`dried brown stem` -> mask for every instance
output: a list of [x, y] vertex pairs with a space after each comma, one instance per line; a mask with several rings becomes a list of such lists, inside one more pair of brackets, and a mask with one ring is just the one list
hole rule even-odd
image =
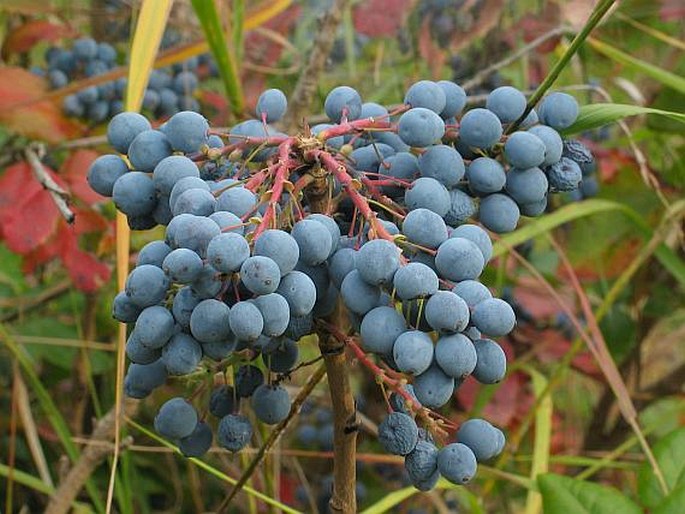
[[[76, 498], [86, 481], [100, 464], [113, 450], [111, 446], [100, 444], [104, 441], [109, 441], [114, 437], [115, 427], [115, 409], [113, 408], [99, 420], [93, 432], [89, 442], [84, 449], [79, 459], [70, 470], [52, 497], [46, 509], [44, 514], [64, 514], [70, 511], [73, 502]], [[128, 416], [132, 416], [137, 409], [139, 404], [137, 400], [127, 399], [124, 405], [123, 413]]]
[[43, 152], [42, 146], [36, 144], [28, 146], [25, 151], [25, 155], [35, 178], [46, 190], [50, 195], [60, 213], [69, 224], [73, 223], [75, 219], [75, 215], [68, 206], [68, 202], [70, 195], [57, 184], [49, 174], [43, 165], [40, 156]]

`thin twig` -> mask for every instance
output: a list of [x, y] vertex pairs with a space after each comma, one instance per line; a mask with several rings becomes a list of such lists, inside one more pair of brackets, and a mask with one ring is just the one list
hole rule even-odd
[[44, 152], [42, 147], [37, 144], [31, 144], [25, 150], [25, 155], [36, 180], [45, 188], [52, 198], [60, 213], [70, 225], [75, 221], [75, 215], [68, 206], [68, 202], [70, 198], [70, 194], [60, 187], [49, 174], [43, 165], [40, 157]]
[[553, 84], [583, 43], [609, 10], [614, 4], [616, 0], [601, 0], [594, 9], [582, 29], [574, 38], [565, 52], [546, 77], [529, 100], [526, 108], [523, 114], [507, 129], [506, 133], [509, 134], [516, 130]]
[[217, 513], [224, 512], [230, 504], [232, 500], [242, 489], [270, 449], [278, 440], [283, 432], [290, 424], [300, 410], [302, 405], [315, 387], [320, 381], [326, 373], [326, 365], [320, 364], [309, 378], [293, 401], [288, 416], [274, 427], [268, 438], [262, 445], [229, 494], [217, 509]]
[[351, 0], [334, 0], [329, 10], [323, 17], [316, 33], [307, 63], [303, 67], [289, 102], [288, 111], [283, 124], [287, 127], [298, 127], [307, 113], [318, 84], [320, 75], [324, 67], [334, 43], [338, 27], [341, 23], [344, 9], [348, 6]]
[[550, 39], [564, 34], [569, 32], [572, 28], [565, 26], [558, 26], [541, 35], [529, 43], [519, 48], [516, 52], [512, 53], [505, 58], [487, 67], [480, 71], [470, 79], [464, 82], [462, 86], [465, 90], [469, 90], [479, 86], [488, 79], [491, 74], [507, 66], [525, 55], [541, 45]]

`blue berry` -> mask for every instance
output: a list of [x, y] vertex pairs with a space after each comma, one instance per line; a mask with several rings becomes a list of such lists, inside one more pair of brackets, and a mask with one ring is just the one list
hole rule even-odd
[[165, 134], [157, 130], [145, 130], [138, 133], [131, 142], [128, 148], [128, 157], [134, 169], [143, 172], [152, 172], [159, 162], [172, 154], [172, 148], [170, 143]]
[[455, 117], [461, 113], [466, 103], [466, 94], [463, 88], [453, 82], [445, 80], [442, 80], [437, 82], [444, 92], [446, 100], [445, 106], [439, 114], [444, 119]]
[[506, 190], [510, 197], [514, 199], [518, 205], [538, 202], [545, 198], [548, 190], [548, 180], [542, 169], [535, 167], [524, 169], [515, 168], [510, 170], [507, 176]]
[[444, 145], [436, 145], [428, 148], [418, 159], [418, 166], [422, 176], [436, 179], [445, 186], [449, 188], [458, 184], [465, 174], [465, 169], [462, 157], [453, 147]]
[[564, 146], [560, 134], [554, 129], [544, 125], [538, 125], [529, 129], [528, 132], [538, 137], [545, 144], [545, 156], [541, 166], [548, 166], [559, 162], [562, 156]]
[[114, 184], [119, 178], [128, 172], [128, 168], [125, 162], [119, 156], [113, 155], [102, 155], [94, 160], [88, 171], [87, 180], [91, 188], [98, 193], [104, 196], [111, 197], [113, 193]]
[[422, 80], [415, 83], [408, 89], [404, 99], [404, 103], [409, 105], [413, 108], [419, 107], [428, 109], [440, 115], [446, 106], [446, 97], [445, 92], [442, 87], [433, 81], [426, 80]]
[[479, 218], [482, 224], [491, 231], [498, 233], [504, 233], [513, 231], [517, 226], [520, 215], [520, 210], [516, 203], [510, 197], [503, 194], [496, 193], [485, 197], [481, 201], [479, 209]]
[[393, 345], [393, 358], [398, 368], [401, 372], [413, 375], [418, 375], [426, 371], [430, 366], [433, 360], [433, 343], [430, 337], [424, 332], [417, 330], [412, 330], [404, 332], [398, 336]]
[[544, 163], [546, 148], [542, 140], [532, 133], [523, 131], [518, 131], [510, 135], [507, 140], [504, 147], [504, 154], [506, 159], [513, 167], [521, 169], [528, 169]]
[[170, 143], [174, 150], [189, 153], [199, 151], [200, 147], [207, 143], [209, 126], [207, 120], [200, 114], [190, 111], [182, 111], [172, 116], [167, 122], [165, 126], [165, 133]]
[[170, 439], [180, 439], [189, 436], [194, 431], [198, 421], [198, 417], [194, 408], [183, 398], [176, 397], [169, 400], [162, 405], [154, 419], [154, 426], [157, 433]]
[[485, 420], [476, 418], [465, 421], [459, 428], [457, 435], [457, 440], [471, 449], [478, 462], [482, 462], [487, 461], [493, 458], [501, 452], [501, 443], [500, 436], [501, 432]]
[[230, 311], [229, 307], [224, 303], [214, 299], [207, 299], [198, 303], [193, 310], [190, 319], [189, 324], [191, 333], [195, 339], [202, 343], [220, 342], [228, 339], [231, 335], [229, 323]]
[[381, 239], [375, 239], [364, 244], [356, 254], [356, 268], [359, 274], [364, 281], [371, 285], [377, 286], [389, 284], [393, 281], [393, 277], [399, 266], [399, 261], [400, 255], [399, 250], [395, 244], [389, 241]]
[[380, 306], [370, 310], [363, 318], [359, 332], [362, 345], [365, 350], [381, 355], [386, 355], [391, 353], [393, 349], [393, 345], [398, 336], [406, 330], [406, 322], [400, 313], [392, 307]]
[[474, 345], [470, 339], [464, 335], [460, 334], [455, 334], [444, 336], [439, 339], [435, 347], [435, 356], [438, 366], [449, 376], [456, 379], [462, 379], [473, 372], [477, 363], [477, 353]]
[[411, 109], [403, 114], [400, 118], [398, 126], [398, 134], [402, 141], [408, 145], [414, 147], [427, 147], [443, 137], [445, 130], [445, 125], [443, 120], [434, 112], [428, 109], [420, 107], [416, 107]]
[[468, 483], [476, 473], [477, 463], [475, 456], [469, 447], [460, 443], [453, 443], [446, 446], [439, 451], [437, 461], [439, 470], [442, 476], [451, 482], [458, 485]]
[[287, 108], [287, 99], [284, 93], [278, 89], [268, 89], [261, 94], [256, 105], [256, 115], [260, 121], [264, 115], [266, 123], [272, 123], [281, 119], [285, 113]]
[[469, 224], [465, 224], [457, 227], [449, 234], [451, 238], [461, 237], [472, 241], [481, 251], [486, 264], [492, 256], [492, 242], [487, 232], [477, 225]]
[[546, 172], [550, 190], [553, 192], [566, 192], [576, 190], [583, 179], [582, 171], [578, 164], [574, 161], [566, 157], [562, 157], [558, 162], [553, 164], [546, 169]]
[[324, 110], [326, 114], [333, 122], [338, 123], [342, 120], [344, 115], [348, 121], [356, 120], [361, 116], [362, 101], [360, 95], [355, 89], [347, 86], [338, 86], [329, 92], [324, 103]]
[[477, 245], [468, 239], [458, 237], [449, 239], [440, 245], [435, 258], [436, 266], [441, 275], [450, 280], [457, 281], [471, 279], [475, 279], [482, 273], [485, 263], [482, 253]]
[[250, 250], [249, 245], [243, 236], [238, 234], [229, 232], [230, 233], [222, 233], [212, 238], [207, 248], [207, 259], [212, 266], [219, 271], [225, 273], [230, 273], [238, 271], [246, 260], [250, 257]]
[[480, 302], [487, 299], [492, 298], [492, 295], [487, 287], [475, 280], [464, 280], [456, 284], [452, 290], [455, 293], [463, 299], [471, 310]]
[[455, 293], [448, 291], [437, 291], [428, 300], [425, 306], [425, 316], [428, 323], [433, 329], [442, 332], [462, 332], [466, 327], [469, 320], [469, 309], [467, 303]]
[[184, 456], [198, 458], [205, 454], [211, 446], [213, 436], [211, 428], [207, 423], [200, 421], [197, 424], [193, 432], [189, 435], [179, 441], [179, 449]]
[[179, 248], [170, 252], [163, 260], [162, 268], [169, 277], [172, 282], [183, 284], [188, 284], [192, 282], [196, 279], [203, 268], [203, 264], [202, 260], [197, 253], [191, 250], [183, 248]]
[[495, 342], [489, 339], [479, 339], [473, 342], [477, 356], [476, 366], [472, 373], [473, 377], [480, 382], [484, 384], [494, 384], [500, 382], [504, 377], [506, 373], [506, 356], [500, 346]]
[[439, 408], [446, 404], [451, 398], [455, 389], [455, 382], [453, 378], [444, 373], [440, 367], [434, 363], [423, 373], [414, 378], [414, 391], [418, 400], [423, 406], [434, 409]]
[[514, 328], [516, 321], [515, 315], [513, 310], [509, 304], [503, 300], [493, 298], [484, 300], [474, 307], [471, 320], [474, 325], [483, 333], [495, 337], [507, 335]]
[[402, 231], [409, 241], [428, 248], [436, 248], [448, 238], [447, 228], [442, 217], [434, 212], [424, 208], [419, 208], [410, 211], [403, 220]]
[[194, 371], [202, 358], [203, 352], [199, 344], [194, 338], [182, 332], [173, 336], [165, 346], [162, 351], [162, 359], [167, 369], [169, 375], [187, 375]]
[[565, 93], [555, 92], [546, 96], [541, 102], [538, 109], [538, 115], [541, 122], [557, 130], [562, 130], [572, 125], [578, 117], [579, 111], [579, 107], [577, 102], [574, 97]]
[[509, 123], [517, 120], [524, 112], [527, 104], [525, 96], [518, 90], [510, 86], [503, 86], [493, 90], [488, 96], [486, 102], [486, 108], [496, 114], [502, 123]]
[[502, 126], [500, 121], [495, 114], [486, 109], [477, 108], [469, 111], [462, 117], [459, 129], [459, 137], [466, 145], [478, 148], [487, 149], [498, 143], [502, 135]]
[[252, 292], [256, 294], [267, 294], [275, 292], [278, 289], [281, 282], [281, 276], [279, 267], [272, 259], [262, 256], [255, 256], [245, 259], [240, 268], [240, 274], [243, 284]]
[[396, 455], [407, 455], [416, 447], [418, 440], [418, 428], [412, 417], [406, 414], [399, 412], [392, 412], [379, 424], [378, 431], [378, 437], [381, 444], [387, 452]]
[[438, 290], [439, 284], [438, 277], [435, 272], [428, 266], [422, 263], [416, 262], [411, 262], [406, 265], [399, 268], [395, 274], [393, 280], [393, 285], [398, 297], [403, 300], [409, 300], [417, 298], [425, 298], [435, 294]]
[[229, 414], [221, 419], [217, 431], [217, 439], [220, 445], [232, 452], [238, 452], [249, 444], [253, 431], [252, 426], [246, 417], [238, 414]]
[[157, 191], [161, 194], [166, 195], [170, 195], [175, 184], [181, 179], [187, 177], [200, 177], [199, 171], [195, 163], [185, 156], [174, 155], [165, 158], [160, 161], [154, 169], [153, 176], [153, 182]]
[[271, 425], [279, 423], [287, 417], [290, 410], [291, 402], [287, 392], [282, 386], [261, 385], [255, 389], [251, 399], [251, 404], [256, 417], [263, 422]]

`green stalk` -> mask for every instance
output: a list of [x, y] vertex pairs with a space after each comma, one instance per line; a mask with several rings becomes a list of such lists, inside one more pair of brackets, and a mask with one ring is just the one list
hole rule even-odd
[[[226, 92], [233, 114], [239, 117], [244, 107], [244, 99], [237, 61], [233, 42], [233, 38], [227, 37], [222, 28], [221, 21], [214, 0], [192, 0], [192, 5], [201, 24], [207, 42], [217, 63], [218, 70], [223, 81]], [[233, 27], [233, 31], [238, 30], [242, 33], [242, 26], [239, 30]]]
[[236, 62], [242, 62], [244, 47], [244, 30], [245, 4], [245, 0], [233, 0], [231, 29], [233, 38], [233, 51], [236, 57]]
[[530, 98], [527, 105], [526, 109], [519, 119], [508, 128], [507, 133], [514, 132], [553, 84], [569, 62], [573, 56], [615, 2], [615, 0], [601, 0], [592, 13], [583, 28], [575, 37], [568, 48], [543, 81]]
[[[30, 387], [38, 399], [40, 405], [51, 423], [70, 460], [75, 463], [80, 458], [80, 452], [72, 440], [68, 425], [51, 398], [35, 371], [30, 358], [16, 343], [4, 326], [0, 323], [0, 338], [13, 356], [18, 362]], [[105, 512], [104, 505], [96, 487], [91, 478], [84, 484], [97, 512]]]

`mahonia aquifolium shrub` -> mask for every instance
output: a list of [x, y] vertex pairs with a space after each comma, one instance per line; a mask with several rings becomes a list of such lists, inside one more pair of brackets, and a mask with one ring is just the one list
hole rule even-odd
[[[201, 68], [210, 75], [216, 75], [216, 68], [208, 53], [198, 57], [194, 57], [166, 69], [153, 70], [143, 98], [143, 110], [158, 118], [166, 118], [180, 111], [188, 110], [195, 111], [199, 110], [199, 103], [194, 96], [200, 80], [198, 74]], [[38, 67], [31, 68], [33, 73], [46, 77], [51, 87], [55, 89], [65, 87], [71, 82], [104, 74], [117, 66], [117, 50], [107, 42], [98, 42], [91, 38], [77, 38], [70, 49], [55, 47], [48, 48], [45, 53], [46, 69]], [[62, 104], [63, 111], [66, 116], [83, 119], [92, 123], [100, 123], [123, 111], [123, 99], [127, 84], [127, 78], [122, 78], [97, 85], [87, 87], [65, 97]]]
[[[283, 383], [298, 364], [298, 340], [316, 329], [336, 334], [328, 321], [338, 301], [345, 305], [358, 350], [374, 356], [407, 378], [409, 384], [395, 387], [389, 399], [391, 411], [379, 427], [379, 441], [389, 453], [405, 456], [406, 468], [414, 486], [422, 490], [432, 489], [440, 476], [460, 485], [474, 477], [478, 463], [497, 457], [505, 445], [504, 433], [483, 419], [471, 419], [459, 426], [454, 441], [442, 445], [431, 431], [432, 410], [445, 406], [469, 374], [483, 384], [495, 384], [506, 376], [506, 357], [496, 338], [506, 336], [517, 322], [509, 303], [495, 297], [478, 279], [492, 256], [492, 242], [485, 228], [500, 234], [515, 229], [521, 216], [538, 216], [544, 211], [549, 192], [576, 190], [593, 156], [577, 141], [563, 141], [558, 131], [573, 124], [579, 109], [574, 98], [562, 93], [550, 93], [516, 130], [506, 136], [507, 128], [525, 113], [526, 98], [511, 86], [493, 90], [484, 107], [465, 111], [464, 89], [449, 81], [419, 81], [408, 89], [403, 107], [391, 113], [378, 104], [363, 103], [357, 91], [344, 85], [331, 90], [323, 107], [331, 123], [317, 125], [291, 137], [272, 127], [287, 111], [287, 97], [279, 90], [266, 90], [258, 100], [255, 119], [238, 123], [226, 134], [212, 133], [206, 118], [193, 111], [178, 112], [156, 130], [143, 115], [127, 112], [116, 115], [108, 125], [108, 141], [119, 154], [98, 157], [87, 176], [92, 189], [111, 198], [136, 231], [166, 225], [166, 237], [143, 247], [122, 291], [114, 299], [113, 316], [131, 327], [125, 350], [130, 361], [124, 384], [127, 395], [143, 399], [170, 377], [213, 372], [214, 388], [207, 394], [171, 398], [159, 408], [154, 424], [158, 434], [176, 441], [185, 455], [198, 456], [209, 450], [215, 433], [218, 444], [235, 453], [251, 442], [253, 427], [244, 412], [250, 407], [259, 421], [275, 425], [287, 417], [292, 403]], [[329, 445], [329, 434], [302, 430], [298, 437]], [[209, 419], [200, 419], [201, 402], [209, 405]], [[224, 378], [228, 366], [233, 366], [233, 380]]]

